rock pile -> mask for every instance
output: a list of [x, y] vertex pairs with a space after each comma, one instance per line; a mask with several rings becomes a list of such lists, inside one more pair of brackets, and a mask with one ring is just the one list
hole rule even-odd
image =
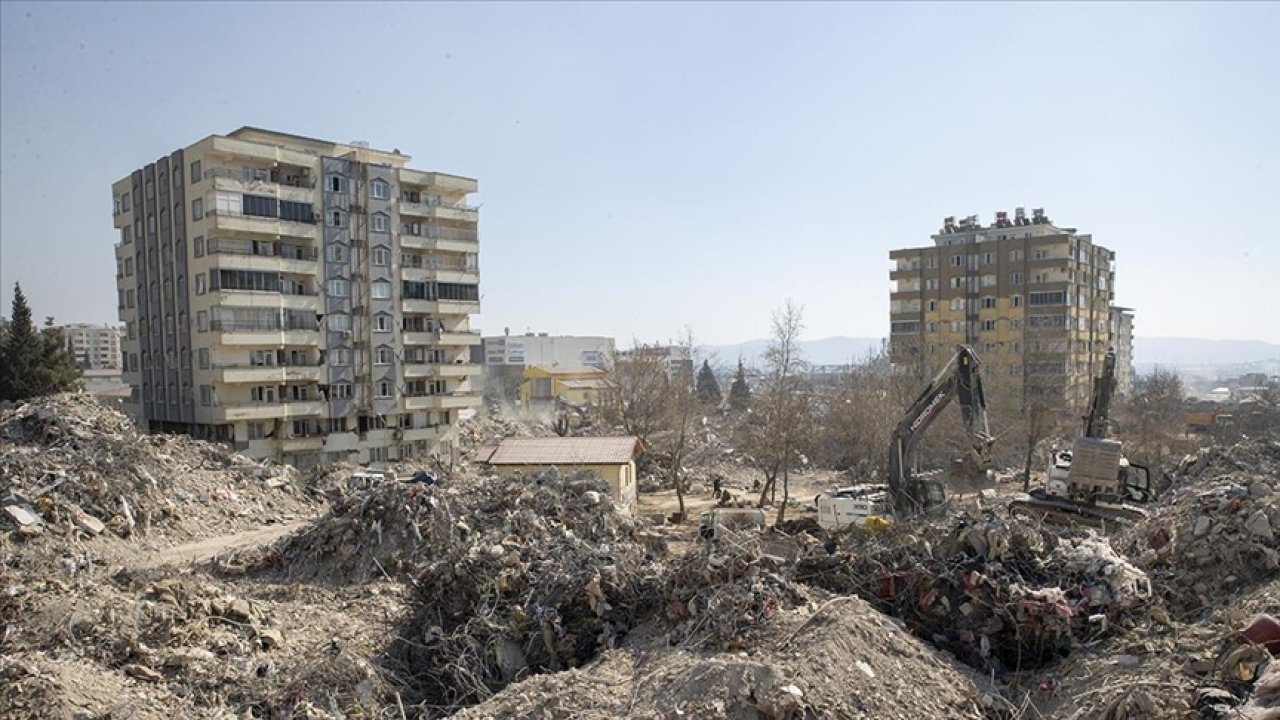
[[0, 525], [29, 538], [43, 534], [90, 537], [108, 532], [121, 537], [140, 536], [173, 539], [192, 539], [226, 534], [248, 523], [259, 524], [266, 518], [311, 514], [320, 502], [301, 494], [297, 471], [288, 466], [257, 463], [223, 446], [179, 436], [141, 434], [123, 414], [102, 405], [89, 394], [73, 393], [36, 399], [0, 414]]
[[1174, 613], [1193, 613], [1228, 602], [1232, 598], [1280, 575], [1280, 440], [1249, 440], [1233, 446], [1213, 446], [1185, 459], [1174, 474], [1172, 486], [1158, 499], [1147, 518], [1125, 532], [1120, 543], [1129, 556], [1150, 574], [1159, 596]]
[[796, 563], [795, 578], [835, 592], [857, 594], [882, 611], [904, 620], [911, 631], [977, 668], [999, 672], [1035, 668], [1063, 657], [1081, 642], [1107, 636], [1132, 617], [1143, 614], [1151, 591], [1147, 576], [1114, 551], [1106, 539], [1089, 534], [1063, 538], [1018, 518], [1003, 519], [990, 512], [977, 519], [963, 514], [953, 522], [925, 522], [895, 527], [880, 534], [850, 533], [832, 554], [814, 553]]
[[502, 718], [609, 720], [616, 718], [725, 718], [733, 720], [799, 720], [803, 718], [978, 718], [987, 710], [982, 701], [997, 702], [979, 691], [963, 668], [939, 655], [857, 597], [846, 597], [782, 612], [763, 623], [747, 651], [711, 653], [669, 646], [661, 633], [650, 642], [637, 639], [625, 648], [609, 650], [589, 666], [560, 673], [537, 676], [511, 686], [485, 702], [454, 715], [459, 720], [495, 720]]

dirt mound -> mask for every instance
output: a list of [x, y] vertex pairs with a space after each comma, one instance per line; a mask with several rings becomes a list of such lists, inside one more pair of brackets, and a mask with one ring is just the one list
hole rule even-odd
[[981, 717], [978, 691], [963, 669], [942, 657], [856, 597], [842, 597], [823, 605], [783, 612], [762, 627], [759, 644], [750, 652], [709, 654], [669, 647], [663, 642], [611, 650], [586, 668], [528, 679], [455, 716], [461, 720], [500, 718], [666, 718], [685, 717], [754, 720], [804, 718], [966, 718]]
[[1171, 488], [1158, 499], [1147, 518], [1126, 531], [1119, 544], [1137, 565], [1148, 571], [1158, 594], [1174, 613], [1191, 613], [1231, 602], [1234, 597], [1280, 575], [1280, 440], [1250, 440], [1235, 445], [1211, 447], [1185, 459], [1173, 476]]
[[303, 493], [298, 472], [289, 466], [258, 463], [223, 446], [182, 436], [140, 434], [124, 415], [97, 402], [91, 395], [77, 393], [38, 398], [0, 414], [0, 522], [26, 536], [90, 537], [105, 533], [126, 537], [138, 536], [160, 541], [180, 541], [221, 535], [268, 520], [313, 514], [322, 502]]
[[1098, 639], [1116, 631], [1116, 626], [1143, 612], [1151, 591], [1147, 576], [1113, 551], [1106, 539], [1089, 534], [1064, 538], [1023, 520], [988, 513], [979, 519], [964, 514], [952, 521], [919, 522], [878, 533], [847, 533], [833, 554], [818, 552], [801, 559], [796, 565], [795, 578], [835, 592], [857, 594], [884, 612], [903, 619], [913, 632], [977, 668], [999, 672], [1039, 667], [1066, 655], [1082, 641]]

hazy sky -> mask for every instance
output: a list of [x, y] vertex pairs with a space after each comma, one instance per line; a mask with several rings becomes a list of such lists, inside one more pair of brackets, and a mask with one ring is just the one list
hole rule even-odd
[[5, 315], [12, 281], [21, 280], [39, 317], [101, 322], [116, 320], [110, 183], [135, 168], [210, 134], [252, 125], [407, 152], [416, 166], [477, 177], [481, 183], [482, 328], [667, 339], [689, 323], [700, 342], [727, 343], [766, 335], [770, 311], [791, 297], [805, 306], [808, 336], [882, 336], [888, 331], [889, 249], [926, 244], [944, 217], [1044, 206], [1055, 223], [1077, 227], [1118, 252], [1117, 303], [1137, 308], [1137, 334], [1280, 340], [1280, 4], [1241, 4], [616, 4], [94, 4], [0, 4], [0, 269]]

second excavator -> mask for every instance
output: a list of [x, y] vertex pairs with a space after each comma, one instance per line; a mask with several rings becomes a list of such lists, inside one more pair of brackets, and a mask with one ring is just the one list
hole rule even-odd
[[1089, 411], [1083, 419], [1083, 435], [1076, 440], [1071, 450], [1054, 450], [1044, 486], [1014, 500], [1009, 507], [1012, 513], [1035, 516], [1056, 524], [1093, 526], [1102, 528], [1131, 522], [1145, 516], [1146, 512], [1139, 505], [1150, 502], [1155, 496], [1148, 468], [1130, 461], [1122, 455], [1122, 443], [1109, 437], [1111, 407], [1116, 387], [1114, 352], [1108, 352], [1104, 360], [1101, 375], [1095, 379]]

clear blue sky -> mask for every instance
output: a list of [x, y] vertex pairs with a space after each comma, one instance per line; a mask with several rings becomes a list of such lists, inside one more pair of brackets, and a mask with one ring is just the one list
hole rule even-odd
[[6, 315], [11, 282], [22, 280], [40, 317], [99, 322], [115, 321], [110, 183], [135, 168], [208, 135], [251, 124], [340, 141], [358, 139], [413, 155], [414, 165], [481, 179], [483, 328], [667, 339], [688, 323], [702, 342], [731, 343], [766, 335], [770, 311], [791, 297], [805, 306], [807, 337], [884, 335], [888, 329], [888, 250], [927, 243], [943, 217], [1044, 206], [1054, 222], [1079, 228], [1118, 252], [1118, 304], [1137, 307], [1137, 334], [1280, 341], [1280, 5], [1274, 4], [613, 4], [30, 4], [0, 3], [0, 271]]

